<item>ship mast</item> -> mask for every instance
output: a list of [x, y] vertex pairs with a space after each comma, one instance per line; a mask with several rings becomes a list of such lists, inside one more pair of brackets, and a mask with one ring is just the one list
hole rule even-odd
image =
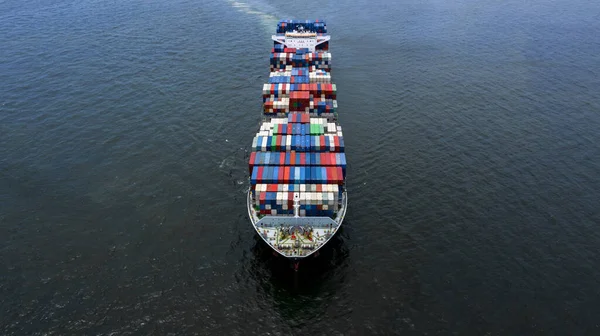
[[300, 206], [299, 201], [299, 193], [295, 192], [297, 193], [294, 193], [294, 206], [293, 204], [294, 210], [294, 217], [297, 218], [299, 217], [299, 210]]

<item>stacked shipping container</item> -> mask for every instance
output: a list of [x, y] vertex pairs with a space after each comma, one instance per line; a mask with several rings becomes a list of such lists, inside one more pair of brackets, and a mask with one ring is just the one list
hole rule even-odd
[[[270, 59], [271, 72], [267, 83], [263, 85], [263, 112], [269, 119], [262, 124], [252, 143], [252, 150], [249, 160], [249, 169], [254, 206], [260, 215], [293, 215], [294, 193], [298, 194], [300, 206], [299, 212], [301, 216], [328, 216], [333, 218], [339, 208], [345, 181], [346, 167], [345, 145], [341, 127], [335, 123], [337, 116], [337, 86], [331, 83], [330, 67], [331, 63], [331, 55], [328, 51], [328, 42], [317, 46], [315, 50], [288, 48], [282, 44], [275, 42]], [[303, 30], [312, 32], [314, 37], [326, 34], [325, 22], [319, 21], [307, 21], [285, 20], [278, 24], [277, 31], [279, 35], [292, 33]]]

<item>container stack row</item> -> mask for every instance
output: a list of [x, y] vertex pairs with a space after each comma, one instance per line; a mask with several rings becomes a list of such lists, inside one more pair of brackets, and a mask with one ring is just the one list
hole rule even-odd
[[308, 166], [255, 166], [252, 168], [251, 181], [252, 184], [263, 183], [271, 183], [304, 184], [336, 184], [340, 185], [344, 183], [344, 173], [342, 167]]
[[310, 152], [328, 152], [341, 153], [345, 152], [345, 145], [343, 137], [329, 134], [319, 136], [303, 135], [285, 135], [263, 136], [257, 136], [253, 139], [252, 146], [252, 150], [259, 152], [272, 152], [287, 151]]
[[249, 161], [249, 165], [250, 173], [255, 166], [294, 166], [297, 164], [301, 166], [323, 166], [327, 167], [332, 166], [341, 166], [344, 172], [346, 168], [346, 160], [345, 153], [304, 153], [290, 151], [292, 152], [252, 152]]
[[337, 201], [341, 195], [342, 190], [339, 185], [331, 184], [257, 184], [252, 191], [253, 195], [254, 204], [261, 214], [266, 215], [289, 215], [293, 214], [294, 194], [298, 194], [300, 207], [300, 216], [333, 216], [340, 206]]
[[[286, 52], [278, 52], [274, 49], [275, 52], [271, 53], [270, 62], [271, 71], [277, 70], [286, 69], [286, 66], [291, 66], [300, 68], [303, 67], [315, 67], [315, 69], [320, 69], [326, 71], [330, 71], [331, 67], [331, 53], [327, 51], [317, 50], [314, 52], [308, 52], [302, 49], [295, 49], [291, 48]], [[295, 50], [295, 53], [290, 51]]]
[[263, 85], [263, 99], [278, 97], [289, 97], [290, 92], [297, 91], [304, 91], [309, 92], [310, 98], [312, 99], [316, 97], [335, 100], [337, 93], [337, 88], [335, 84], [325, 83], [297, 84], [283, 83], [269, 83]]
[[[300, 200], [299, 213], [300, 216], [328, 216], [332, 217], [338, 209], [337, 193], [331, 192], [299, 192], [299, 202]], [[294, 214], [293, 206], [294, 192], [263, 192], [255, 191], [254, 204], [260, 214], [267, 215], [290, 215]]]

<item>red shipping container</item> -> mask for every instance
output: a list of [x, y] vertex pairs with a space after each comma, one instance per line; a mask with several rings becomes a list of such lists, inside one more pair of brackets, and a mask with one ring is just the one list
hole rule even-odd
[[290, 164], [291, 166], [295, 166], [296, 164], [296, 155], [295, 151], [292, 151], [290, 157]]
[[330, 166], [329, 161], [329, 153], [320, 153], [320, 164], [323, 166]]
[[316, 187], [316, 192], [322, 192], [322, 186], [321, 184], [317, 184]]
[[[307, 91], [292, 91], [290, 94], [290, 101], [295, 100], [301, 100], [306, 101], [310, 99], [310, 93]], [[305, 84], [300, 84], [300, 86], [307, 85]]]
[[257, 180], [258, 182], [262, 182], [263, 170], [265, 169], [261, 166], [259, 166], [258, 169], [257, 176]]
[[285, 170], [284, 177], [284, 183], [290, 183], [290, 168], [291, 167], [287, 166], [285, 167], [284, 168], [284, 172]]
[[279, 166], [277, 181], [281, 184], [284, 183], [284, 170], [285, 170], [283, 166]]
[[281, 151], [281, 147], [282, 137], [281, 135], [277, 135], [276, 138], [276, 149], [277, 151]]
[[266, 192], [265, 194], [264, 192], [260, 194], [259, 201], [260, 203], [264, 203], [266, 200]]
[[344, 177], [343, 175], [343, 171], [341, 167], [336, 167], [337, 175], [339, 180], [339, 184], [342, 184], [343, 182]]
[[299, 153], [300, 159], [300, 165], [302, 166], [306, 166], [306, 154], [304, 153]]
[[252, 171], [252, 169], [254, 166], [256, 158], [256, 152], [251, 152], [249, 161], [249, 165], [250, 175]]
[[337, 173], [335, 168], [333, 167], [329, 167], [328, 175], [328, 182], [331, 183], [337, 183]]
[[335, 150], [335, 152], [340, 152], [340, 145], [339, 138], [338, 136], [334, 136]]
[[[278, 154], [280, 155], [279, 159], [279, 165], [281, 166], [285, 166], [285, 162], [286, 154], [285, 152], [282, 152]], [[280, 170], [283, 171], [283, 169]], [[283, 147], [283, 142], [282, 145]], [[284, 150], [283, 148], [282, 150]]]
[[302, 116], [302, 123], [309, 123], [310, 121], [310, 115], [306, 113], [303, 113]]

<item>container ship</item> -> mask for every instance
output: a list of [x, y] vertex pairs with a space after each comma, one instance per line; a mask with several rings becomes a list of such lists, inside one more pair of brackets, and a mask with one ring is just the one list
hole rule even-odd
[[341, 127], [338, 122], [337, 89], [331, 80], [331, 56], [326, 24], [321, 20], [285, 20], [278, 23], [270, 58], [270, 75], [262, 91], [263, 104], [260, 126], [253, 140], [249, 160], [250, 186], [247, 197], [248, 214], [258, 235], [278, 254], [297, 262], [301, 259], [313, 255], [333, 237], [340, 227], [347, 211], [348, 201], [346, 186], [346, 160], [344, 139]]

